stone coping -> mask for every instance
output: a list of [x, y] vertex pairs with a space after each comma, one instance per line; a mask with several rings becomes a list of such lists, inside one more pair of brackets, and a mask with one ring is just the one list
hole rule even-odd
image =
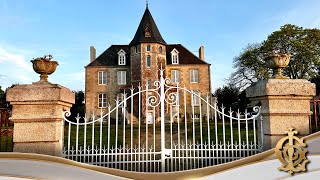
[[308, 81], [304, 79], [268, 79], [266, 80], [261, 80], [246, 89], [246, 95], [248, 98], [252, 98], [264, 96], [315, 96], [316, 92], [316, 89], [315, 84]]
[[7, 100], [10, 102], [23, 102], [34, 101], [32, 102], [41, 101], [60, 101], [73, 104], [75, 103], [75, 95], [72, 91], [67, 88], [57, 84], [47, 83], [39, 83], [35, 82], [37, 83], [29, 84], [16, 85], [13, 87], [8, 89], [7, 94]]

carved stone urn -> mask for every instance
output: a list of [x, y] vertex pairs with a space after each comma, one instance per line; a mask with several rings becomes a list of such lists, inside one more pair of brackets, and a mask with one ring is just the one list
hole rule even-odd
[[43, 57], [39, 57], [35, 59], [31, 60], [31, 61], [33, 64], [33, 68], [36, 73], [40, 74], [40, 81], [38, 81], [39, 83], [44, 82], [48, 82], [48, 75], [53, 74], [51, 73], [55, 72], [57, 65], [58, 67], [58, 62], [56, 61], [52, 61], [52, 56], [50, 55], [46, 55]]
[[274, 70], [274, 74], [272, 78], [279, 79], [289, 79], [289, 77], [282, 75], [283, 68], [287, 67], [290, 61], [290, 55], [288, 54], [272, 54], [266, 58], [266, 62], [268, 67]]

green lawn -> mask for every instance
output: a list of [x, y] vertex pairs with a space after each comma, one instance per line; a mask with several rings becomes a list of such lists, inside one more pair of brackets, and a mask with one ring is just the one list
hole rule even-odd
[[1, 135], [0, 138], [0, 152], [12, 152], [13, 134], [12, 135], [13, 131], [13, 128], [12, 126], [7, 128], [5, 127], [1, 127], [0, 130]]
[[[155, 139], [155, 146], [160, 149], [160, 139], [161, 129], [160, 124], [156, 124], [156, 126], [148, 125], [148, 136], [146, 132], [146, 126], [144, 123], [140, 128], [140, 136], [141, 146], [146, 143], [146, 137], [148, 137], [148, 140], [149, 147], [154, 144], [154, 137]], [[193, 141], [201, 143], [201, 138], [203, 143], [208, 142], [208, 127], [207, 123], [203, 123], [202, 128], [202, 135], [200, 131], [201, 128], [198, 122], [193, 129], [192, 123], [187, 123], [187, 138], [188, 144]], [[127, 147], [131, 147], [131, 125], [125, 125], [125, 132], [124, 134], [123, 125], [119, 125], [118, 128], [118, 140], [117, 138], [118, 146], [123, 144], [123, 139], [125, 134], [125, 141]], [[177, 123], [172, 124], [172, 125], [172, 141], [177, 142], [179, 135], [178, 131], [180, 128], [180, 139], [180, 143], [185, 143], [186, 136], [185, 135], [185, 124], [180, 122], [180, 127], [179, 129]], [[132, 135], [133, 146], [138, 146], [139, 138], [139, 125], [133, 125], [133, 131]], [[100, 146], [100, 124], [95, 124], [94, 129], [94, 143], [96, 146]], [[171, 125], [166, 123], [165, 130], [165, 137], [166, 147], [169, 147], [171, 143]], [[116, 142], [116, 126], [111, 124], [110, 129], [110, 147], [115, 146]], [[107, 125], [103, 123], [102, 130], [102, 145], [107, 147], [108, 129]], [[86, 142], [87, 146], [91, 146], [92, 142], [92, 126], [88, 124], [86, 132]], [[72, 124], [71, 129], [71, 137], [70, 142], [71, 146], [76, 145], [76, 126]], [[84, 143], [84, 126], [79, 126], [78, 142], [81, 147]], [[223, 128], [222, 123], [218, 123], [217, 131], [218, 137], [218, 142], [223, 143]], [[231, 140], [231, 131], [230, 124], [226, 124], [225, 129], [225, 139], [226, 143]], [[210, 141], [215, 143], [215, 128], [214, 124], [210, 122]], [[252, 124], [248, 124], [248, 142], [253, 141], [254, 138]], [[238, 124], [234, 122], [233, 129], [234, 143], [238, 142]], [[246, 142], [246, 137], [245, 124], [241, 124], [241, 141]], [[66, 124], [64, 134], [65, 132], [65, 146], [69, 145], [68, 144], [68, 126]], [[155, 128], [155, 137], [154, 133], [153, 128]], [[193, 139], [193, 137], [193, 131], [195, 135]]]
[[[0, 152], [8, 152], [12, 151], [12, 132], [13, 127], [6, 128], [2, 127], [1, 130], [1, 143]], [[155, 146], [160, 149], [160, 137], [161, 129], [160, 124], [156, 124], [155, 129], [155, 137], [153, 131], [154, 125], [148, 125], [148, 142], [149, 146], [154, 144], [154, 137], [155, 139]], [[123, 138], [125, 134], [125, 138], [126, 146], [131, 146], [131, 125], [125, 125], [125, 132], [123, 134], [123, 126], [122, 124], [118, 126], [118, 147], [123, 144]], [[207, 143], [208, 139], [208, 127], [206, 123], [203, 123], [202, 128], [202, 137], [200, 131], [201, 130], [199, 123], [194, 126], [195, 135], [194, 139], [196, 143], [201, 141], [201, 136], [203, 142]], [[172, 139], [174, 142], [178, 142], [178, 129], [180, 129], [180, 142], [185, 143], [186, 136], [185, 135], [185, 124], [180, 122], [180, 128], [178, 128], [178, 124], [174, 123], [172, 126]], [[138, 146], [139, 138], [139, 125], [133, 125], [133, 131], [132, 135], [133, 146]], [[165, 130], [165, 140], [167, 149], [171, 143], [171, 125], [166, 123]], [[110, 127], [110, 147], [115, 146], [116, 138], [116, 125], [112, 124]], [[99, 147], [100, 137], [100, 124], [95, 124], [94, 129], [94, 144]], [[104, 123], [102, 127], [102, 144], [107, 147], [108, 129], [106, 124]], [[146, 126], [144, 123], [140, 128], [140, 138], [141, 146], [146, 143]], [[193, 128], [192, 123], [187, 123], [187, 139], [188, 143], [193, 142]], [[86, 140], [87, 146], [91, 146], [92, 140], [92, 125], [87, 125], [87, 133]], [[71, 137], [70, 142], [71, 146], [76, 145], [76, 126], [72, 124], [71, 129]], [[218, 142], [223, 143], [223, 128], [222, 123], [218, 123], [217, 131], [218, 137]], [[84, 145], [84, 126], [79, 126], [79, 132], [78, 137], [79, 145]], [[225, 130], [225, 142], [231, 141], [231, 133], [230, 124], [226, 123]], [[210, 123], [210, 141], [213, 141], [215, 144], [215, 127], [213, 123]], [[233, 129], [234, 143], [238, 142], [238, 125], [233, 123]], [[253, 133], [252, 124], [248, 124], [248, 140], [253, 142]], [[241, 128], [241, 141], [246, 141], [245, 124], [242, 124], [240, 130]], [[68, 143], [67, 135], [68, 136], [68, 126], [66, 123], [64, 133], [65, 137], [64, 142], [66, 147]]]

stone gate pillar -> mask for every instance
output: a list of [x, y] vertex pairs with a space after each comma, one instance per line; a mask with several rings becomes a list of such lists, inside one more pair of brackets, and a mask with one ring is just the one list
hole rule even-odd
[[55, 68], [59, 64], [55, 61], [51, 61], [52, 56], [48, 55], [43, 58], [38, 58], [32, 61], [34, 70], [41, 75], [41, 80], [31, 84], [17, 85], [7, 90], [7, 99], [12, 106], [12, 116], [10, 120], [14, 121], [13, 146], [13, 151], [18, 152], [37, 153], [57, 156], [61, 156], [62, 152], [64, 137], [64, 121], [62, 113], [64, 111], [70, 110], [71, 106], [75, 103], [75, 94], [66, 88], [57, 84], [53, 84], [47, 81], [48, 75], [54, 72]]
[[309, 134], [310, 101], [316, 93], [315, 84], [309, 82], [309, 81], [301, 79], [269, 79], [260, 81], [246, 89], [246, 95], [251, 100], [252, 106], [261, 103], [261, 112], [263, 120], [264, 146], [265, 150], [275, 147], [278, 140], [287, 135], [284, 133], [291, 127], [295, 128], [299, 132], [298, 136], [304, 136]]

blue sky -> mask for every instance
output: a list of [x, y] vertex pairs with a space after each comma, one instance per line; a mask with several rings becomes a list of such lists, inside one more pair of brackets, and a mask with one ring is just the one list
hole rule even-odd
[[[3, 88], [15, 83], [25, 84], [38, 81], [38, 75], [33, 72], [30, 60], [34, 57], [42, 56], [46, 54], [52, 54], [59, 63], [57, 70], [53, 75], [49, 76], [49, 81], [60, 84], [74, 90], [84, 90], [85, 68], [89, 61], [89, 46], [94, 45], [97, 50], [97, 56], [112, 44], [128, 44], [134, 35], [145, 9], [146, 0], [107, 0], [67, 0], [0, 0], [0, 84]], [[195, 53], [201, 45], [205, 45], [205, 57], [207, 62], [211, 63], [211, 73], [213, 89], [223, 85], [225, 80], [234, 70], [232, 66], [233, 58], [238, 55], [248, 43], [262, 42], [271, 33], [287, 23], [295, 24], [307, 28], [320, 28], [320, 15], [319, 11], [320, 1], [316, 0], [279, 0], [269, 1], [245, 0], [241, 1], [215, 0], [149, 0], [149, 8], [166, 43], [180, 43]]]

